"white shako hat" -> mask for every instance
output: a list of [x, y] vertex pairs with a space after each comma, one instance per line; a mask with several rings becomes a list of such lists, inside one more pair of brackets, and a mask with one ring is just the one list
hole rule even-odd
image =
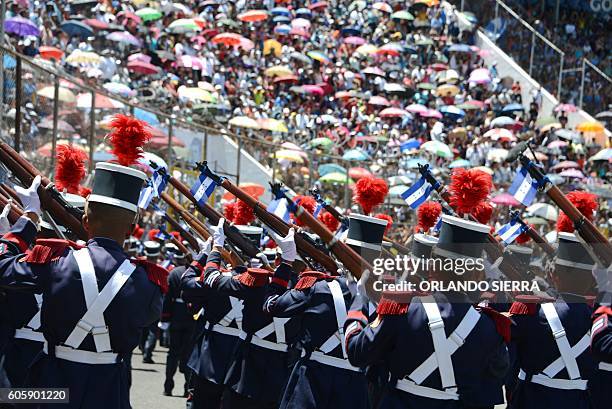
[[147, 177], [145, 173], [136, 169], [109, 162], [101, 162], [96, 165], [94, 178], [91, 193], [88, 198], [88, 202], [95, 202], [123, 208], [133, 212], [138, 212], [138, 202], [142, 186]]
[[144, 249], [144, 255], [146, 256], [153, 257], [158, 256], [160, 255], [161, 245], [159, 242], [155, 241], [146, 241], [143, 243]]
[[442, 223], [437, 244], [434, 248], [432, 253], [439, 256], [447, 258], [480, 258], [487, 240], [488, 233], [490, 232], [490, 226], [448, 215], [442, 215]]

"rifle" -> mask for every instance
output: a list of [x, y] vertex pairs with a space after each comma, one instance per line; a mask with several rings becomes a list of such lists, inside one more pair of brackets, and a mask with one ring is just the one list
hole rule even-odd
[[21, 200], [17, 194], [12, 188], [5, 184], [0, 184], [0, 193], [6, 197], [7, 198], [12, 198], [14, 202], [19, 204], [19, 206], [22, 206]]
[[29, 186], [37, 175], [42, 176], [41, 185], [38, 189], [38, 194], [40, 198], [42, 208], [50, 213], [53, 219], [57, 220], [64, 226], [72, 231], [80, 240], [88, 240], [88, 235], [81, 223], [83, 212], [66, 202], [60, 193], [49, 179], [41, 174], [37, 169], [21, 156], [7, 144], [2, 142], [0, 145], [0, 160], [24, 186]]
[[[169, 206], [173, 208], [194, 231], [206, 240], [211, 236], [203, 223], [202, 223], [169, 195], [163, 191], [160, 196]], [[235, 252], [229, 252], [222, 248], [221, 255], [225, 261], [232, 264], [233, 266], [244, 265], [245, 261]], [[197, 240], [194, 239], [196, 243], [195, 249], [198, 249]]]
[[[456, 212], [450, 205], [450, 194], [445, 186], [440, 184], [431, 173], [429, 170], [429, 165], [419, 165], [419, 172], [436, 191], [440, 197], [445, 201], [444, 206], [452, 215], [457, 216]], [[502, 263], [503, 272], [509, 279], [519, 281], [532, 278], [525, 273], [518, 270], [517, 267], [520, 264], [514, 260], [512, 255], [507, 253], [506, 256], [513, 262], [509, 263]], [[493, 262], [495, 262], [504, 256], [504, 246], [489, 232], [487, 238], [488, 244], [483, 248]], [[478, 222], [472, 215], [469, 215], [470, 220]]]
[[[346, 217], [341, 214], [335, 207], [328, 203], [322, 198], [318, 189], [314, 188], [310, 190], [311, 194], [320, 205], [327, 211], [338, 221], [341, 223], [345, 222]], [[395, 248], [399, 253], [409, 255], [411, 252], [411, 250], [405, 246], [404, 246], [385, 236], [382, 239], [391, 243], [393, 248]]]
[[532, 226], [527, 224], [519, 215], [519, 211], [515, 211], [511, 213], [511, 218], [515, 220], [521, 224], [526, 229], [525, 232], [529, 237], [545, 251], [547, 255], [551, 256], [551, 257], [555, 255], [555, 251], [548, 241], [537, 232]]
[[343, 264], [356, 278], [360, 278], [364, 270], [374, 271], [372, 266], [355, 251], [344, 242], [337, 240], [333, 232], [329, 231], [320, 221], [298, 204], [292, 201], [281, 188], [280, 184], [271, 184], [273, 192], [277, 198], [285, 198], [294, 209], [293, 212], [303, 224], [307, 226], [323, 240], [334, 254]]
[[572, 220], [575, 229], [580, 237], [590, 248], [603, 267], [609, 267], [612, 262], [612, 246], [603, 235], [567, 198], [560, 189], [549, 181], [539, 167], [522, 153], [520, 149], [524, 150], [528, 147], [528, 143], [525, 147], [519, 147], [518, 157], [522, 165], [537, 182], [539, 186], [539, 190], [545, 192], [550, 199]]
[[195, 237], [190, 232], [183, 228], [179, 222], [170, 216], [165, 213], [164, 212], [163, 219], [169, 223], [174, 230], [179, 232], [181, 236], [185, 239], [192, 248], [197, 251], [199, 247], [198, 243]]
[[[8, 215], [8, 219], [12, 226], [24, 213], [22, 209], [13, 201], [11, 203], [11, 208]], [[11, 199], [10, 197], [7, 197], [0, 193], [0, 210], [4, 208], [8, 204]]]
[[[277, 216], [267, 211], [265, 205], [239, 188], [234, 185], [228, 180], [212, 173], [205, 162], [197, 164], [198, 169], [214, 180], [216, 184], [221, 186], [252, 208], [256, 216], [267, 226], [282, 236], [286, 236], [290, 228], [296, 226], [289, 225]], [[334, 260], [317, 248], [298, 232], [295, 234], [295, 240], [296, 246], [301, 253], [307, 255], [320, 264], [331, 274], [337, 274], [337, 266]]]

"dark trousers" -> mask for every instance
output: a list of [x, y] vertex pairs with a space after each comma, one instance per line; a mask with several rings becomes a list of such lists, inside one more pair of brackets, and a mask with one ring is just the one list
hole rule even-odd
[[178, 368], [181, 373], [183, 373], [185, 381], [184, 386], [186, 392], [188, 384], [188, 369], [186, 365], [189, 357], [188, 355], [191, 351], [191, 339], [194, 325], [193, 321], [185, 323], [172, 322], [169, 329], [170, 343], [166, 364], [166, 376], [164, 384], [165, 391], [171, 391], [174, 387], [174, 382], [173, 378]]
[[143, 329], [143, 337], [145, 338], [143, 352], [143, 358], [151, 358], [156, 345], [158, 334], [158, 329], [157, 327], [158, 321], [157, 321], [151, 325], [147, 328]]
[[222, 405], [222, 409], [274, 409], [278, 408], [278, 404], [264, 403], [257, 400], [252, 399], [244, 395], [239, 394], [227, 387], [223, 395]]
[[192, 409], [220, 409], [222, 395], [224, 389], [224, 385], [216, 384], [196, 376], [192, 376], [191, 381], [193, 388], [193, 392]]

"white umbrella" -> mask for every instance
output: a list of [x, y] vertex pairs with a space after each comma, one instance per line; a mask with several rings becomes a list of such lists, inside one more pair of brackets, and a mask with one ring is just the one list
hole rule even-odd
[[554, 221], [558, 219], [558, 214], [557, 209], [553, 206], [549, 204], [545, 203], [535, 203], [527, 208], [526, 211], [529, 215], [541, 217], [545, 219], [550, 221]]

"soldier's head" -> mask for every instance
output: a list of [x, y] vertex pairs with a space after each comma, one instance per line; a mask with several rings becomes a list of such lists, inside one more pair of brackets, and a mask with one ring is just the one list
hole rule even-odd
[[83, 224], [88, 233], [90, 238], [95, 237], [103, 237], [113, 239], [120, 243], [129, 237], [135, 226], [137, 219], [137, 213], [124, 208], [98, 202], [88, 201], [85, 208], [85, 213], [83, 216]]

